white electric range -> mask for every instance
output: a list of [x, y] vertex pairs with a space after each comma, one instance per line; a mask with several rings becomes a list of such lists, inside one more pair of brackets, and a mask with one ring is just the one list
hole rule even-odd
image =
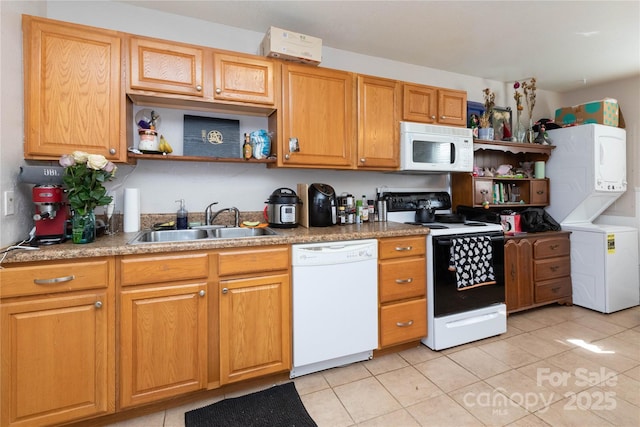
[[[420, 189], [384, 188], [379, 193], [379, 199], [386, 201], [388, 221], [414, 224], [431, 228], [426, 238], [427, 314], [428, 334], [421, 342], [433, 350], [441, 350], [496, 335], [506, 332], [506, 315], [504, 271], [504, 236], [501, 224], [467, 220], [463, 215], [452, 213], [450, 193], [443, 191], [427, 191]], [[462, 267], [472, 256], [470, 252], [464, 252], [461, 259], [459, 250], [463, 247], [484, 251], [469, 264], [483, 264], [481, 273], [489, 278], [475, 285], [467, 286], [470, 282], [466, 281]], [[416, 210], [427, 205], [434, 213], [434, 222], [416, 222]]]

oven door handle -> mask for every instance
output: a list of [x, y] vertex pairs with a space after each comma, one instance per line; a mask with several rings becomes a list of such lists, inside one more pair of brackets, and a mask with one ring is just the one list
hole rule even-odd
[[[434, 242], [439, 245], [444, 246], [449, 246], [453, 243], [453, 239], [434, 239]], [[504, 241], [504, 236], [492, 236], [491, 239], [492, 242], [500, 241]]]

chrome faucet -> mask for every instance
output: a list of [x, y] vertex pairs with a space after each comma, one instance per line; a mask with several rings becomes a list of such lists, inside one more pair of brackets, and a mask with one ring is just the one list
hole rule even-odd
[[205, 209], [204, 213], [205, 221], [205, 225], [211, 225], [211, 216], [212, 206], [218, 204], [218, 202], [212, 202], [212, 203], [208, 205]]
[[234, 226], [238, 228], [240, 224], [239, 219], [240, 221], [240, 215], [239, 211], [236, 207], [232, 207], [230, 208], [225, 208], [220, 210], [216, 212], [211, 215], [210, 220], [208, 216], [207, 219], [207, 225], [211, 225], [220, 213], [225, 212], [234, 212], [235, 216], [234, 217]]

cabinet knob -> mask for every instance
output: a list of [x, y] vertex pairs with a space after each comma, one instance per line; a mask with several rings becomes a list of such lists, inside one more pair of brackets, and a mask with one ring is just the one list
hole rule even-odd
[[446, 119], [446, 116], [442, 115], [444, 116], [439, 117], [442, 119]]
[[228, 292], [228, 287], [227, 289], [226, 287], [222, 289], [222, 294], [227, 294]]
[[433, 116], [432, 114], [431, 119], [435, 121], [436, 120], [436, 116], [434, 114]]
[[286, 159], [284, 160], [289, 160], [290, 158], [290, 154], [285, 154], [284, 158]]
[[223, 91], [219, 88], [216, 88], [215, 92], [217, 93], [215, 94], [221, 94], [222, 92]]
[[206, 295], [206, 291], [204, 290], [200, 290], [199, 292], [199, 296], [204, 297]]
[[361, 163], [365, 163], [366, 161], [366, 159], [365, 158], [361, 158], [360, 161]]
[[202, 91], [202, 87], [201, 85], [197, 85], [196, 88], [196, 89], [198, 92]]
[[103, 304], [101, 301], [96, 301], [94, 304], [95, 307], [97, 308], [101, 308]]
[[115, 148], [110, 148], [109, 150], [109, 154], [114, 155], [118, 152], [117, 151]]

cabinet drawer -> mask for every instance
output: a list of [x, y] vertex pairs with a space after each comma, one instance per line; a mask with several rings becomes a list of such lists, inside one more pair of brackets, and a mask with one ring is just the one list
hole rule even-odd
[[163, 283], [173, 281], [207, 278], [209, 274], [208, 254], [204, 253], [195, 253], [191, 254], [184, 254], [172, 256], [162, 255], [140, 256], [126, 257], [120, 261], [121, 273], [121, 282], [123, 286], [136, 285], [154, 283]]
[[383, 306], [380, 308], [380, 348], [421, 338], [427, 336], [427, 313], [426, 298]]
[[474, 205], [481, 205], [485, 202], [489, 203], [493, 203], [493, 180], [484, 180], [475, 178], [474, 187]]
[[72, 291], [85, 289], [106, 288], [110, 282], [110, 271], [113, 271], [113, 260], [109, 258], [82, 261], [66, 262], [49, 262], [37, 265], [31, 265], [19, 267], [9, 267], [0, 270], [1, 298]]
[[530, 184], [530, 190], [531, 188], [530, 197], [530, 203], [534, 205], [549, 205], [549, 193], [548, 180], [544, 179], [545, 180], [532, 180]]
[[290, 265], [290, 257], [288, 247], [280, 247], [272, 248], [257, 249], [255, 248], [243, 250], [231, 250], [218, 253], [218, 274], [221, 276], [258, 272], [282, 270], [288, 269]]
[[556, 237], [554, 238], [543, 238], [536, 241], [534, 245], [534, 258], [539, 259], [562, 256], [566, 256], [570, 255], [570, 239], [567, 237]]
[[424, 296], [426, 291], [426, 263], [425, 258], [421, 257], [407, 260], [402, 259], [386, 261], [382, 261], [379, 266], [379, 298], [381, 303], [389, 302], [395, 300]]
[[561, 298], [570, 297], [572, 294], [572, 285], [570, 277], [563, 277], [557, 279], [549, 280], [542, 282], [536, 283], [535, 290], [535, 302], [538, 303], [556, 300]]
[[570, 265], [570, 259], [569, 255], [564, 257], [560, 257], [534, 261], [534, 280], [537, 281], [545, 280], [567, 276], [569, 276], [571, 272]]
[[379, 259], [389, 259], [424, 255], [425, 253], [426, 236], [417, 236], [413, 237], [386, 238], [379, 240]]

